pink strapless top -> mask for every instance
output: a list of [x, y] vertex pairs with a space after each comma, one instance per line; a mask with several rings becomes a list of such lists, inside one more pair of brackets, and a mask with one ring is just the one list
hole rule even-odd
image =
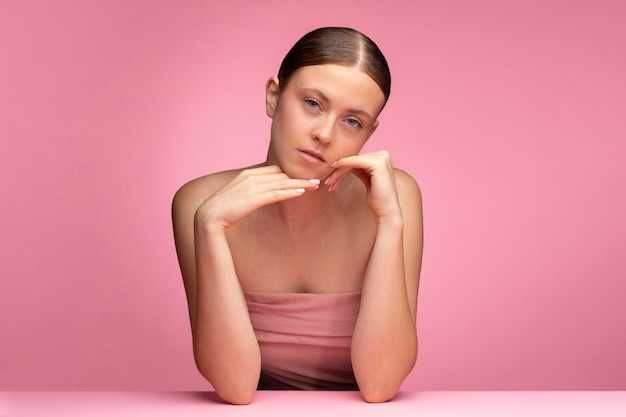
[[360, 292], [319, 294], [305, 293], [280, 293], [244, 292], [252, 324], [261, 350], [261, 376], [258, 389], [344, 390], [358, 390], [352, 368], [350, 352], [352, 336], [360, 305]]

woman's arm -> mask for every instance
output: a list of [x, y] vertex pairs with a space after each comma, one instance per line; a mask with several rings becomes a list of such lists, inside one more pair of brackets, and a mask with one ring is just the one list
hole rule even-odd
[[199, 371], [212, 385], [218, 395], [225, 401], [236, 404], [246, 404], [250, 402], [255, 391], [260, 371], [260, 353], [250, 322], [240, 286], [236, 277], [230, 251], [225, 238], [225, 231], [218, 228], [212, 228], [202, 216], [195, 216], [200, 203], [195, 199], [197, 184], [190, 184], [180, 189], [174, 198], [172, 211], [176, 245], [187, 296], [192, 333], [195, 362]]
[[188, 184], [179, 190], [174, 199], [172, 213], [177, 251], [187, 294], [193, 339], [194, 355], [198, 369], [212, 385], [218, 395], [225, 401], [236, 404], [246, 404], [250, 402], [257, 387], [260, 371], [260, 351], [250, 320], [245, 300], [235, 270], [230, 250], [226, 238], [226, 230], [251, 212], [266, 204], [302, 195], [302, 189], [314, 187], [309, 180], [291, 180], [276, 167], [264, 167], [244, 171], [227, 184], [202, 201], [202, 188], [208, 187], [207, 183]]
[[368, 186], [368, 203], [376, 219], [377, 231], [376, 239], [365, 274], [362, 290], [361, 306], [352, 340], [352, 364], [360, 390], [365, 400], [369, 402], [382, 402], [391, 399], [398, 391], [402, 382], [412, 370], [417, 356], [416, 313], [417, 295], [422, 252], [422, 221], [421, 198], [419, 187], [409, 175], [392, 167], [390, 157], [385, 151], [372, 154], [364, 154], [340, 160], [336, 167], [349, 167]]

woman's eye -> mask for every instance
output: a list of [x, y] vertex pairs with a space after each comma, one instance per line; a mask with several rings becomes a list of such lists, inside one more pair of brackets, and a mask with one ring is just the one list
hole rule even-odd
[[349, 126], [353, 127], [357, 127], [358, 128], [362, 127], [362, 125], [360, 121], [356, 119], [347, 119], [346, 122]]
[[305, 99], [304, 101], [307, 106], [314, 109], [319, 109], [320, 107], [319, 103], [315, 100], [311, 99]]

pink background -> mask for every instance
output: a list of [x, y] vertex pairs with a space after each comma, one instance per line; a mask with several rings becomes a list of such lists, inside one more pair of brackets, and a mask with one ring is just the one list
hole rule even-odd
[[293, 42], [309, 29], [329, 25], [352, 26], [370, 35], [387, 55], [394, 76], [391, 100], [367, 149], [390, 149], [396, 165], [410, 172], [421, 184], [424, 196], [426, 242], [418, 312], [421, 357], [403, 389], [436, 390], [626, 390], [626, 330], [623, 298], [626, 292], [626, 51], [626, 3], [619, 0], [536, 1], [478, 0], [262, 2], [25, 0], [0, 2], [0, 213], [0, 389], [5, 390], [192, 390], [208, 388], [194, 368], [184, 294], [173, 245], [169, 213], [172, 194], [184, 181], [213, 171], [255, 163], [264, 159], [270, 122], [264, 113], [263, 86]]

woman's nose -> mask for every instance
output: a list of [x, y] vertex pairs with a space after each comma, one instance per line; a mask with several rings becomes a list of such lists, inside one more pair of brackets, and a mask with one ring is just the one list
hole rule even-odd
[[331, 117], [326, 117], [321, 119], [315, 129], [313, 133], [314, 139], [322, 143], [327, 144], [331, 142], [333, 137], [334, 124]]

